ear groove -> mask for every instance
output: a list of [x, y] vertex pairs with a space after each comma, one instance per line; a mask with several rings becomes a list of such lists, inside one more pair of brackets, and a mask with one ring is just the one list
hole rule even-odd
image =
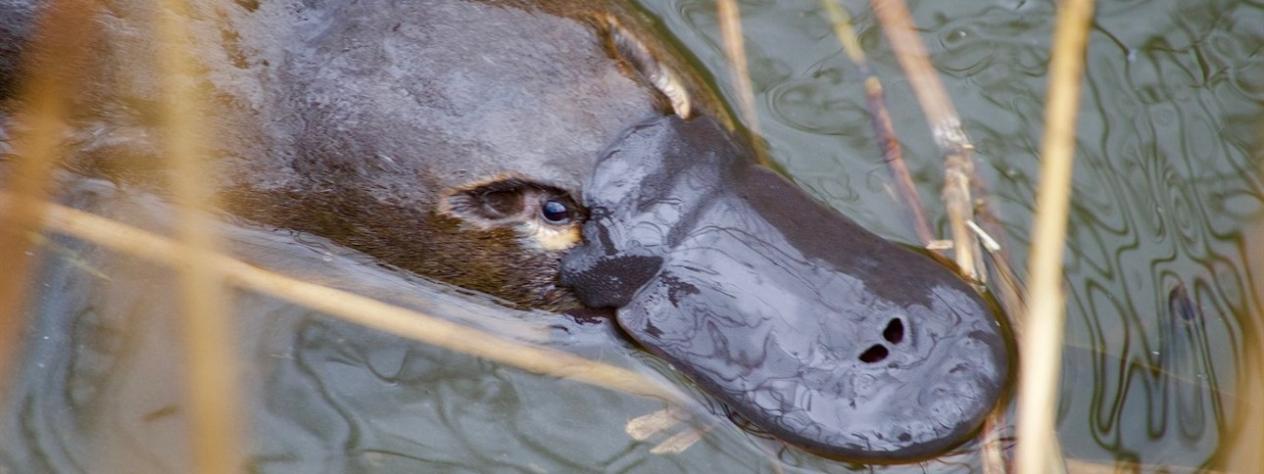
[[520, 216], [526, 207], [525, 195], [530, 185], [518, 179], [506, 179], [477, 184], [451, 193], [440, 202], [439, 213], [454, 217], [482, 228], [488, 228]]
[[647, 47], [627, 30], [613, 17], [606, 17], [606, 36], [608, 51], [612, 56], [628, 64], [632, 70], [662, 95], [670, 106], [674, 114], [686, 119], [692, 116], [692, 102], [688, 92], [677, 74], [655, 59]]

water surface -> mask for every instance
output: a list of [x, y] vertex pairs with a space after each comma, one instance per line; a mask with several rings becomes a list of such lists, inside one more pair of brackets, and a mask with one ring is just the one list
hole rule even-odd
[[[1071, 458], [1109, 464], [1118, 461], [1194, 468], [1210, 462], [1241, 418], [1235, 392], [1247, 347], [1260, 341], [1260, 285], [1250, 271], [1264, 254], [1250, 232], [1264, 207], [1264, 179], [1259, 170], [1261, 120], [1264, 116], [1264, 6], [1256, 1], [1117, 1], [1100, 4], [1091, 40], [1081, 113], [1066, 269], [1068, 334], [1058, 422], [1063, 447]], [[679, 454], [654, 454], [650, 450], [675, 430], [638, 442], [623, 432], [627, 420], [665, 408], [664, 402], [552, 379], [371, 331], [258, 295], [238, 292], [239, 354], [249, 368], [250, 464], [258, 472], [838, 472], [874, 469], [812, 457], [737, 428], [721, 416], [703, 416], [697, 423], [711, 428], [698, 444]], [[23, 370], [0, 419], [0, 472], [166, 472], [187, 470], [171, 273], [62, 237], [45, 246]], [[846, 60], [816, 0], [741, 1], [762, 130], [775, 158], [799, 184], [866, 227], [896, 241], [915, 240], [891, 188], [867, 119], [860, 73]], [[1026, 259], [1054, 5], [1051, 1], [921, 2], [909, 6], [977, 150], [978, 168], [1007, 227], [1007, 248], [1016, 263]], [[489, 331], [546, 344], [685, 384], [663, 364], [638, 351], [604, 324], [586, 324], [545, 314], [514, 312], [453, 289], [399, 274], [314, 237], [236, 226], [225, 229], [235, 252], [251, 262], [421, 309], [440, 301], [459, 301]], [[866, 3], [848, 0], [863, 44], [884, 84], [910, 168], [938, 233], [947, 234], [938, 196], [943, 168], [916, 103]], [[649, 0], [645, 3], [730, 91], [712, 1]], [[162, 228], [163, 205], [101, 183], [85, 183], [68, 195], [72, 203], [138, 224]], [[901, 472], [978, 472], [977, 444], [970, 443], [933, 462], [875, 469]]]

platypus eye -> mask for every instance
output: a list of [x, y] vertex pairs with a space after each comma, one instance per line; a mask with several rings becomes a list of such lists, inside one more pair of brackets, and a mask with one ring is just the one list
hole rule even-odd
[[541, 206], [541, 215], [547, 223], [560, 225], [569, 223], [571, 219], [571, 213], [567, 204], [557, 199], [551, 198], [545, 200]]

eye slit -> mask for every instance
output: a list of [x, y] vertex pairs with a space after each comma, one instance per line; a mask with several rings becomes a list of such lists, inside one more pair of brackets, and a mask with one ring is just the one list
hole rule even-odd
[[545, 199], [541, 206], [541, 215], [546, 222], [557, 225], [566, 224], [571, 221], [571, 213], [568, 205], [561, 200], [554, 198]]

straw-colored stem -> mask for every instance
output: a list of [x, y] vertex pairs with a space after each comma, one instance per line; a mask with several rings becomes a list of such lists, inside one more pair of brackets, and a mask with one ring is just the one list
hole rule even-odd
[[867, 103], [870, 110], [874, 128], [882, 146], [884, 163], [886, 163], [896, 185], [897, 193], [903, 202], [907, 211], [914, 230], [923, 245], [927, 245], [935, 239], [909, 170], [902, 156], [902, 151], [888, 110], [885, 104], [885, 94], [881, 84], [876, 76], [870, 75], [865, 81]]
[[998, 407], [989, 416], [985, 421], [981, 431], [981, 440], [980, 456], [984, 474], [1005, 474], [1006, 470], [1001, 434], [1006, 424], [1006, 418], [1003, 410]]
[[703, 436], [714, 428], [714, 425], [705, 425], [701, 427], [694, 427], [690, 426], [668, 438], [651, 449], [649, 453], [656, 454], [677, 454], [681, 453], [701, 440]]
[[1065, 0], [1059, 4], [1050, 72], [1050, 83], [1045, 110], [1045, 128], [1041, 153], [1041, 167], [1029, 269], [1030, 308], [1021, 345], [1026, 351], [1021, 363], [1018, 403], [1018, 445], [1016, 463], [1019, 472], [1035, 474], [1046, 471], [1055, 458], [1055, 419], [1058, 383], [1061, 369], [1063, 330], [1065, 324], [1062, 262], [1071, 189], [1071, 176], [1075, 145], [1075, 130], [1081, 80], [1084, 68], [1084, 57], [1093, 10], [1093, 0]]
[[929, 121], [934, 140], [942, 149], [949, 150], [956, 148], [972, 148], [961, 127], [958, 115], [928, 58], [928, 54], [917, 33], [909, 11], [903, 0], [871, 0], [871, 6], [891, 44], [896, 57], [911, 84], [912, 89]]
[[[1069, 458], [1065, 460], [1065, 472], [1072, 474], [1114, 474], [1124, 472], [1130, 473], [1139, 472], [1150, 472], [1204, 474], [1220, 474], [1226, 471], [1210, 469], [1200, 466], [1184, 466], [1172, 464], [1144, 464], [1126, 461], [1119, 461], [1112, 463], [1106, 463]], [[1250, 469], [1229, 472], [1235, 472], [1244, 473], [1257, 471], [1258, 465], [1252, 465]]]
[[973, 221], [973, 205], [968, 177], [972, 174], [973, 164], [968, 153], [949, 153], [945, 158], [944, 185], [941, 196], [944, 203], [954, 246], [954, 259], [963, 274], [977, 281], [984, 281], [986, 275], [982, 270], [981, 259], [982, 255], [974, 233], [969, 229], [968, 222]]
[[625, 425], [625, 431], [633, 440], [644, 441], [657, 434], [678, 426], [690, 418], [688, 414], [673, 406], [630, 419]]
[[923, 245], [929, 244], [934, 238], [918, 194], [902, 154], [902, 149], [887, 107], [883, 87], [869, 65], [852, 26], [851, 18], [847, 11], [838, 5], [836, 0], [821, 0], [821, 4], [827, 13], [835, 31], [835, 35], [849, 57], [865, 75], [866, 102], [873, 128], [880, 142], [884, 161], [887, 165], [895, 184], [898, 196], [904, 204], [915, 232]]
[[718, 0], [717, 5], [717, 16], [725, 52], [730, 68], [730, 75], [737, 89], [739, 113], [754, 137], [753, 145], [756, 162], [768, 165], [767, 153], [759, 139], [761, 132], [759, 119], [755, 104], [754, 88], [750, 77], [741, 24], [741, 12], [735, 0]]
[[974, 222], [991, 236], [995, 243], [995, 247], [985, 247], [987, 256], [991, 258], [991, 268], [995, 271], [997, 283], [994, 287], [1011, 328], [1016, 336], [1021, 335], [1022, 325], [1019, 318], [1027, 313], [1025, 305], [1025, 288], [1014, 272], [1008, 244], [1006, 230], [995, 210], [988, 204], [989, 188], [985, 179], [976, 172], [969, 177], [975, 200], [974, 213]]
[[23, 130], [14, 134], [12, 145], [15, 158], [11, 166], [5, 187], [14, 197], [6, 203], [0, 203], [0, 260], [5, 268], [0, 274], [0, 396], [21, 344], [20, 335], [25, 324], [23, 307], [32, 257], [29, 251], [32, 237], [38, 232], [43, 215], [43, 203], [49, 191], [48, 184], [58, 155], [71, 95], [77, 83], [74, 68], [81, 63], [95, 29], [94, 24], [86, 19], [93, 7], [87, 0], [58, 0], [45, 5], [25, 57], [28, 71], [18, 95], [19, 109], [12, 122], [21, 123]]
[[[1250, 324], [1242, 324], [1240, 331], [1244, 349], [1235, 371], [1236, 381], [1233, 388], [1236, 399], [1233, 404], [1234, 421], [1230, 428], [1224, 431], [1216, 458], [1217, 465], [1230, 472], [1252, 472], [1264, 465], [1264, 433], [1264, 324], [1264, 308], [1259, 307], [1258, 296], [1264, 294], [1264, 283], [1251, 275], [1260, 275], [1264, 269], [1264, 251], [1257, 247], [1245, 260], [1250, 266], [1247, 275], [1249, 286], [1257, 297], [1252, 299], [1256, 304], [1253, 311], [1244, 318]], [[1253, 162], [1258, 166], [1264, 162], [1264, 140], [1257, 143]], [[1264, 235], [1264, 223], [1257, 220], [1246, 235]], [[1264, 135], [1264, 121], [1257, 128], [1257, 140]]]
[[942, 195], [949, 221], [954, 247], [954, 259], [964, 274], [972, 279], [983, 280], [981, 254], [975, 236], [966, 223], [973, 220], [973, 202], [971, 198], [970, 178], [973, 174], [972, 147], [962, 127], [960, 120], [936, 72], [929, 61], [927, 53], [918, 36], [908, 10], [903, 0], [871, 0], [871, 5], [926, 116], [935, 142], [944, 154], [945, 176]]
[[[1264, 463], [1264, 406], [1264, 324], [1264, 309], [1256, 305], [1253, 312], [1247, 314], [1240, 328], [1243, 350], [1236, 364], [1232, 411], [1234, 420], [1223, 432], [1215, 463], [1227, 472], [1257, 472]], [[1264, 251], [1257, 249], [1246, 261], [1253, 267], [1254, 275], [1260, 275], [1260, 263], [1264, 261]], [[1249, 287], [1253, 289], [1255, 295], [1264, 295], [1264, 286], [1248, 272]], [[1264, 235], [1264, 224], [1258, 221], [1252, 227], [1248, 235]], [[1264, 142], [1260, 142], [1256, 163], [1264, 163]], [[1260, 125], [1257, 137], [1264, 137], [1264, 124]]]
[[1027, 314], [1025, 291], [1014, 272], [1004, 250], [990, 253], [993, 263], [992, 267], [996, 272], [995, 286], [999, 301], [1006, 314], [1011, 330], [1015, 337], [1021, 339], [1024, 332], [1024, 327], [1021, 316]]
[[179, 215], [178, 234], [183, 243], [183, 263], [179, 266], [183, 343], [188, 370], [185, 382], [194, 470], [207, 474], [237, 472], [243, 469], [240, 441], [242, 437], [241, 407], [233, 329], [224, 309], [228, 307], [221, 277], [209, 263], [216, 241], [214, 223], [207, 209], [214, 207], [206, 151], [200, 136], [203, 99], [191, 86], [196, 73], [189, 48], [186, 4], [181, 0], [163, 0], [163, 10], [156, 17], [155, 38], [163, 47], [158, 48], [157, 74], [162, 90], [160, 131], [165, 152], [172, 161], [171, 183]]
[[1236, 432], [1230, 432], [1222, 442], [1218, 462], [1226, 471], [1242, 473], [1259, 471], [1260, 466], [1264, 466], [1264, 449], [1259, 448], [1264, 445], [1264, 351], [1257, 346], [1248, 346], [1238, 377], [1239, 382], [1235, 389], [1237, 397], [1234, 406], [1235, 422], [1238, 426]]
[[[228, 284], [308, 307], [347, 321], [447, 349], [483, 358], [536, 373], [582, 382], [605, 388], [686, 405], [688, 398], [675, 388], [633, 371], [589, 360], [570, 353], [516, 342], [472, 328], [347, 292], [314, 284], [261, 269], [224, 255], [208, 255], [208, 264], [224, 277]], [[49, 204], [46, 225], [49, 229], [152, 262], [174, 266], [186, 264], [187, 256], [184, 246], [167, 238], [101, 217], [59, 205]]]

